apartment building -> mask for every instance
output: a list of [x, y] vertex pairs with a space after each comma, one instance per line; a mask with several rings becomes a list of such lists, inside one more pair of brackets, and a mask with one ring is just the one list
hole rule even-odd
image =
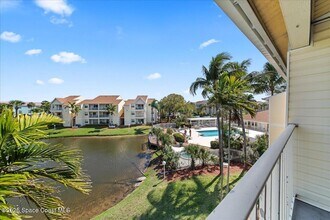
[[51, 103], [50, 112], [54, 115], [60, 117], [63, 121], [63, 126], [68, 127], [72, 126], [72, 124], [70, 110], [67, 106], [68, 106], [69, 102], [72, 103], [79, 103], [77, 102], [81, 101], [81, 96], [77, 95], [71, 95], [73, 96], [68, 96], [64, 98], [55, 98]]
[[151, 98], [147, 98], [149, 97], [145, 95], [140, 95], [133, 99], [129, 99], [125, 102], [124, 109], [124, 119], [125, 117], [124, 124], [126, 125], [145, 124], [154, 123], [157, 121], [158, 115], [158, 111], [155, 109], [151, 107], [151, 103], [156, 99]]
[[[83, 99], [79, 96], [70, 96], [63, 98], [55, 98], [51, 103], [51, 113], [63, 119], [63, 125], [66, 127], [71, 127], [74, 119], [74, 124], [81, 126], [90, 125], [113, 125], [117, 126], [124, 125], [147, 124], [157, 122], [158, 114], [157, 110], [152, 108], [151, 103], [156, 99], [154, 99], [144, 95], [138, 96], [134, 99], [130, 99], [125, 102], [119, 95], [100, 95], [93, 99]], [[68, 107], [69, 102], [74, 103], [79, 106], [80, 110], [75, 118], [73, 118]], [[110, 105], [115, 106], [115, 111], [111, 116], [106, 107]]]
[[216, 115], [216, 110], [215, 106], [209, 104], [207, 100], [201, 100], [203, 101], [199, 101], [195, 102], [196, 109], [201, 111], [205, 113], [205, 115], [207, 115], [211, 116]]
[[247, 114], [243, 116], [244, 120], [244, 125], [245, 123], [246, 128], [259, 131], [268, 132], [269, 130], [269, 110], [264, 110], [266, 111], [258, 111], [254, 117], [251, 117], [251, 115]]
[[[78, 103], [81, 109], [77, 117], [77, 124], [80, 124], [81, 126], [88, 125], [124, 125], [124, 117], [123, 113], [124, 100], [118, 95], [100, 95], [93, 99], [87, 99], [82, 101]], [[115, 106], [115, 112], [111, 115], [108, 111], [106, 107], [110, 105]]]

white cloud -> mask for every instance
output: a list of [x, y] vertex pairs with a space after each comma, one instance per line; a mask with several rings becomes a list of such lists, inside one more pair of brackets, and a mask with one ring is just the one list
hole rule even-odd
[[25, 54], [28, 55], [36, 55], [42, 53], [42, 50], [40, 49], [33, 49], [26, 51]]
[[55, 77], [50, 79], [47, 81], [51, 84], [61, 84], [65, 81], [63, 79], [57, 78]]
[[13, 32], [11, 32], [5, 31], [1, 33], [0, 38], [3, 40], [14, 43], [19, 42], [21, 40], [21, 36], [20, 35]]
[[40, 80], [36, 80], [36, 84], [40, 85], [44, 85], [44, 81]]
[[44, 9], [45, 13], [51, 12], [63, 16], [69, 16], [73, 13], [74, 9], [73, 7], [67, 4], [67, 0], [35, 0], [36, 5]]
[[73, 25], [74, 24], [70, 21], [64, 18], [58, 18], [54, 16], [53, 15], [50, 19], [50, 22], [57, 25], [69, 25], [67, 26], [72, 27]]
[[71, 52], [66, 52], [64, 51], [57, 54], [52, 55], [51, 58], [54, 62], [68, 64], [75, 62], [86, 63], [85, 59], [80, 56], [76, 54]]
[[199, 49], [202, 49], [212, 44], [220, 42], [219, 41], [215, 39], [211, 39], [207, 41], [206, 41], [201, 44], [200, 43]]
[[161, 74], [159, 73], [154, 73], [147, 76], [148, 81], [149, 80], [154, 80], [160, 78], [161, 78]]
[[0, 0], [0, 9], [3, 10], [15, 8], [19, 6], [21, 2], [21, 0]]

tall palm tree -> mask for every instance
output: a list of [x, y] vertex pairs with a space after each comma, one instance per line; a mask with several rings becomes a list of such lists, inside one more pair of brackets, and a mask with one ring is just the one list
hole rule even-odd
[[113, 124], [113, 116], [116, 111], [117, 108], [116, 105], [110, 104], [106, 106], [106, 109], [109, 114], [110, 117], [111, 115], [111, 119], [109, 119], [111, 124]]
[[46, 113], [50, 113], [50, 109], [51, 105], [49, 101], [45, 100], [41, 102], [41, 104], [40, 108]]
[[68, 102], [68, 104], [64, 107], [67, 108], [68, 108], [70, 112], [71, 118], [71, 122], [72, 128], [75, 127], [76, 123], [76, 117], [81, 109], [80, 108], [75, 102]]
[[36, 106], [34, 102], [29, 102], [27, 105], [28, 108], [31, 109], [35, 107]]
[[[90, 179], [82, 170], [81, 165], [82, 159], [80, 150], [76, 148], [69, 148], [59, 145], [51, 145], [40, 140], [47, 138], [47, 133], [43, 131], [49, 125], [62, 122], [59, 118], [44, 113], [14, 118], [11, 110], [6, 109], [0, 115], [0, 215], [0, 219], [21, 219], [20, 213], [10, 212], [3, 211], [15, 207], [11, 204], [12, 198], [24, 198], [35, 204], [38, 208], [46, 210], [60, 210], [64, 208], [64, 204], [58, 196], [59, 184], [72, 188], [85, 194], [89, 194], [91, 187]], [[65, 213], [59, 212], [45, 212], [47, 219], [62, 219], [67, 217]]]
[[[221, 187], [221, 191], [223, 187], [223, 140], [221, 132], [221, 125], [224, 123], [220, 123], [220, 117], [222, 121], [223, 120], [221, 116], [221, 107], [222, 103], [221, 100], [215, 97], [211, 100], [210, 96], [213, 96], [217, 92], [219, 85], [219, 79], [221, 82], [222, 75], [227, 71], [226, 67], [226, 63], [232, 58], [228, 53], [224, 52], [217, 55], [216, 57], [212, 57], [208, 68], [203, 65], [202, 70], [203, 77], [198, 78], [191, 84], [190, 89], [190, 93], [195, 96], [198, 89], [202, 89], [201, 93], [203, 97], [209, 99], [209, 103], [214, 103], [216, 108], [216, 113], [218, 133], [219, 149], [219, 163], [220, 169]], [[220, 199], [222, 199], [222, 191], [220, 194]]]
[[158, 112], [159, 108], [159, 105], [157, 100], [154, 100], [150, 103], [152, 115], [151, 122], [152, 126], [153, 124], [153, 120], [155, 120], [154, 116], [155, 114], [154, 115], [154, 110], [155, 108]]
[[267, 93], [271, 95], [272, 96], [277, 93], [279, 93], [285, 91], [286, 86], [285, 81], [276, 70], [274, 66], [268, 62], [264, 65], [262, 72], [253, 72], [249, 75], [253, 89], [254, 89], [254, 93], [258, 94]]
[[19, 100], [12, 100], [8, 102], [10, 103], [8, 104], [12, 105], [15, 110], [15, 116], [18, 117], [18, 109], [22, 107], [21, 106], [25, 104], [23, 101]]

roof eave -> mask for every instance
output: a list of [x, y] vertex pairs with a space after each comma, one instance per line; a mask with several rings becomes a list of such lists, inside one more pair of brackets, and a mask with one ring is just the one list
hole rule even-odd
[[259, 50], [266, 58], [276, 69], [279, 74], [287, 81], [286, 71], [287, 72], [286, 66], [279, 53], [264, 29], [253, 10], [247, 1], [238, 1], [230, 0], [226, 1], [220, 0], [214, 0], [231, 19], [236, 25], [249, 39]]

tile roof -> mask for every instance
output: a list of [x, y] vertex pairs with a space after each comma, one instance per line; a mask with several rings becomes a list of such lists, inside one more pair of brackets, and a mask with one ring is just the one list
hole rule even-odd
[[129, 104], [135, 103], [135, 99], [129, 99], [125, 101], [125, 105], [131, 105]]
[[122, 100], [120, 96], [118, 95], [100, 95], [93, 99], [87, 99], [80, 102], [80, 104], [111, 104], [118, 105]]
[[68, 102], [76, 102], [79, 96], [75, 95], [71, 95], [73, 96], [68, 96], [64, 98], [56, 98], [54, 99], [62, 103], [63, 104], [68, 104]]
[[248, 114], [243, 116], [244, 120], [246, 120], [260, 122], [270, 123], [269, 122], [269, 110], [264, 110], [266, 111], [261, 111], [257, 112], [255, 117], [253, 118]]
[[147, 102], [147, 104], [151, 104], [155, 99], [156, 98], [149, 98]]
[[148, 96], [146, 95], [138, 95], [136, 98], [136, 100], [141, 99], [145, 102], [147, 101]]

